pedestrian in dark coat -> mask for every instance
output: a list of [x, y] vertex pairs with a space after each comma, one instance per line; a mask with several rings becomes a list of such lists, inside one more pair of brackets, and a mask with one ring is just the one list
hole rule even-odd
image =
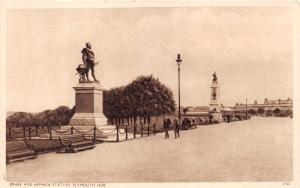
[[176, 140], [178, 136], [178, 139], [180, 137], [179, 133], [180, 125], [179, 120], [175, 119], [174, 122], [174, 130], [175, 138]]
[[192, 124], [195, 129], [196, 128], [197, 128], [196, 122], [194, 118], [192, 121]]
[[213, 124], [212, 119], [213, 118], [211, 114], [209, 114], [209, 125], [212, 125]]
[[168, 134], [169, 127], [168, 123], [166, 119], [164, 119], [163, 123], [163, 127], [165, 131], [165, 139], [169, 138], [169, 132]]

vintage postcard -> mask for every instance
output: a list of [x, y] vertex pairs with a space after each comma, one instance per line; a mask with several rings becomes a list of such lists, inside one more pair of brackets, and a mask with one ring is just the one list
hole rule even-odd
[[260, 186], [285, 187], [299, 187], [299, 43], [299, 5], [296, 1], [255, 3], [243, 2], [153, 2], [145, 1], [123, 2], [60, 2], [0, 2], [1, 14], [1, 118], [1, 187], [82, 187], [151, 186], [256, 187]]

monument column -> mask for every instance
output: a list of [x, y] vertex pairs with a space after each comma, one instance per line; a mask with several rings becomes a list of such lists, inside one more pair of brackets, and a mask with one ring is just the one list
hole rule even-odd
[[210, 113], [212, 116], [212, 121], [218, 123], [221, 121], [222, 117], [221, 111], [220, 98], [219, 85], [217, 80], [216, 71], [213, 75], [213, 80], [211, 86], [211, 101], [209, 105]]

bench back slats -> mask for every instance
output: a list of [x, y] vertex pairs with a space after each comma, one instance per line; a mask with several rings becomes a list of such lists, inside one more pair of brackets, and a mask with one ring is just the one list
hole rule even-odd
[[20, 140], [19, 141], [15, 141], [9, 142], [6, 143], [6, 151], [9, 152], [10, 152], [18, 150], [27, 149], [27, 147], [24, 141]]
[[71, 140], [73, 142], [79, 142], [85, 140], [86, 140], [86, 139], [83, 134], [73, 134], [69, 135], [66, 135], [60, 136], [60, 139], [63, 140]]
[[[71, 144], [72, 145], [76, 145], [76, 147], [80, 147], [80, 145], [93, 144], [91, 145], [95, 144], [90, 140], [85, 138], [84, 134], [72, 134], [70, 135], [63, 135], [59, 136], [60, 141], [62, 145], [67, 145]], [[75, 143], [80, 143], [79, 145]]]

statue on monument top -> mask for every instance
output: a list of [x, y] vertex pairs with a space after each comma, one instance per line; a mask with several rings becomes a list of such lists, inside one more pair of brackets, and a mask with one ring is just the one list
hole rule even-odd
[[216, 72], [214, 72], [213, 77], [213, 82], [217, 82], [217, 77]]
[[94, 66], [98, 64], [98, 62], [95, 62], [95, 56], [91, 46], [91, 44], [92, 43], [88, 42], [86, 43], [86, 47], [81, 50], [82, 55], [82, 59], [84, 63], [79, 65], [76, 70], [80, 76], [79, 82], [90, 82], [88, 72], [89, 74], [89, 70], [91, 70], [91, 73], [93, 78], [95, 82], [100, 82], [96, 79], [95, 75], [95, 71]]

